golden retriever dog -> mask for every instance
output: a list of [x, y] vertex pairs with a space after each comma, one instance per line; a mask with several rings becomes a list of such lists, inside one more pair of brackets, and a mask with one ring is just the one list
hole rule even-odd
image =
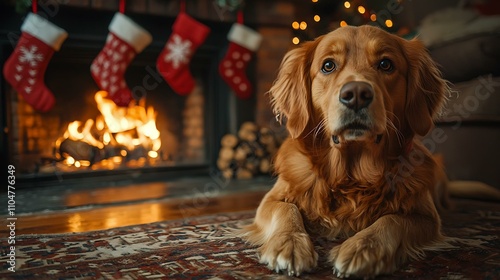
[[338, 237], [347, 238], [342, 244], [332, 248], [329, 257], [335, 274], [340, 277], [370, 277], [394, 272], [403, 262], [423, 257], [425, 250], [435, 250], [449, 246], [441, 232], [441, 223], [437, 208], [446, 200], [440, 197], [446, 193], [440, 189], [445, 183], [443, 172], [427, 149], [417, 141], [417, 137], [425, 135], [432, 129], [434, 118], [441, 108], [449, 89], [422, 43], [417, 40], [408, 41], [371, 26], [340, 28], [288, 52], [282, 61], [277, 79], [270, 90], [273, 109], [286, 119], [286, 125], [291, 137], [283, 143], [275, 160], [275, 169], [278, 177], [274, 186], [262, 200], [253, 223], [243, 230], [244, 239], [259, 247], [260, 262], [274, 270], [297, 276], [315, 268], [318, 258], [309, 234], [318, 235], [333, 239]]

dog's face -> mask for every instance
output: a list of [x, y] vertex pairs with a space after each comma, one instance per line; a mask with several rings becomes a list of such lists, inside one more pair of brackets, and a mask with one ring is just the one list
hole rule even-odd
[[292, 137], [296, 138], [311, 133], [310, 129], [323, 129], [330, 138], [333, 146], [352, 141], [377, 142], [391, 130], [411, 136], [415, 134], [425, 135], [432, 126], [432, 119], [443, 101], [446, 85], [422, 44], [418, 41], [407, 41], [372, 26], [340, 28], [311, 42], [306, 43], [291, 51], [285, 56], [277, 80], [270, 91], [275, 109], [285, 114], [288, 120], [287, 125]]
[[407, 63], [398, 41], [388, 37], [380, 30], [363, 30], [351, 28], [341, 28], [323, 38], [316, 47], [310, 69], [312, 102], [315, 108], [320, 108], [321, 113], [326, 121], [326, 130], [332, 137], [334, 142], [361, 141], [376, 141], [378, 135], [383, 135], [386, 130], [387, 120], [394, 121], [394, 108], [404, 108], [406, 88]]

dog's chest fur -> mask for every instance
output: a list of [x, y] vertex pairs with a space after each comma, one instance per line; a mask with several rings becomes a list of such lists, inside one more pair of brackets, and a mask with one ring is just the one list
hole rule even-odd
[[[289, 190], [287, 190], [286, 200], [297, 205], [303, 215], [306, 226], [311, 233], [316, 233], [330, 238], [339, 237], [347, 237], [366, 228], [384, 215], [411, 212], [414, 206], [411, 202], [418, 193], [417, 189], [410, 185], [405, 180], [391, 181], [392, 176], [397, 175], [400, 169], [398, 161], [389, 162], [377, 160], [377, 154], [360, 153], [338, 156], [333, 156], [328, 153], [341, 153], [332, 149], [327, 152], [319, 153], [312, 155], [302, 153], [300, 147], [291, 141], [285, 144], [288, 151], [286, 158], [277, 158], [276, 162], [279, 174], [290, 183]], [[414, 176], [418, 176], [418, 170], [415, 170]], [[297, 172], [297, 170], [307, 170], [307, 172]], [[333, 157], [336, 161], [329, 160]]]

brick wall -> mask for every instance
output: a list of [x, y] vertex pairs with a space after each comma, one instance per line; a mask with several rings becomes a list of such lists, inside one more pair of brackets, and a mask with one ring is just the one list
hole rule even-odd
[[267, 27], [263, 27], [258, 30], [264, 37], [261, 47], [257, 53], [257, 68], [256, 79], [257, 83], [256, 88], [257, 99], [256, 118], [256, 123], [261, 126], [274, 126], [275, 118], [270, 108], [269, 101], [269, 97], [267, 93], [275, 79], [282, 59], [286, 51], [290, 48], [291, 43], [291, 31], [285, 28]]
[[38, 162], [40, 155], [51, 155], [54, 146], [53, 139], [57, 139], [61, 135], [60, 126], [60, 119], [56, 116], [46, 116], [44, 123], [40, 114], [34, 111], [32, 107], [11, 88], [8, 93], [8, 97], [10, 100], [10, 106], [12, 122], [13, 126], [10, 129], [11, 152], [13, 156], [14, 163], [18, 171], [22, 173], [31, 172], [37, 167], [31, 163]]

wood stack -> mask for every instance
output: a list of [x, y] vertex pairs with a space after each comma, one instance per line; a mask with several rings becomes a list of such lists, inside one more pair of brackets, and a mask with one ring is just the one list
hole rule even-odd
[[268, 128], [260, 128], [255, 124], [251, 122], [242, 123], [238, 135], [227, 134], [221, 140], [221, 147], [217, 164], [223, 175], [226, 178], [248, 179], [260, 174], [268, 174], [273, 171], [271, 161], [276, 153], [281, 142], [282, 137], [278, 137]]

